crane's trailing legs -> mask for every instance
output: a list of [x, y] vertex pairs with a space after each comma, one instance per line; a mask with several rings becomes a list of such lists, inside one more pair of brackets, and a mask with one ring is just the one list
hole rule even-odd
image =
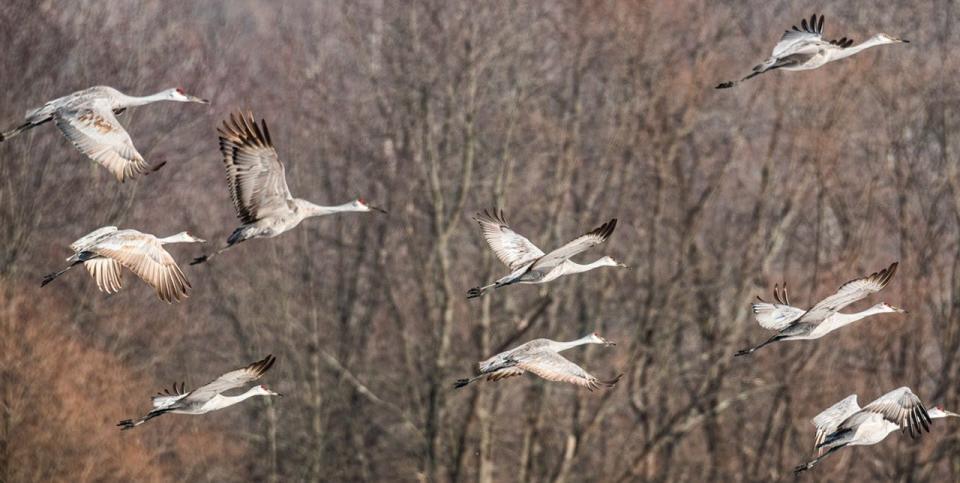
[[77, 265], [84, 263], [80, 259], [72, 263], [63, 269], [59, 271], [44, 276], [41, 283], [41, 287], [45, 286]]
[[738, 351], [734, 356], [741, 356], [750, 354], [766, 345], [780, 340], [784, 338], [784, 336], [779, 334], [772, 337], [766, 341], [754, 347]]
[[798, 466], [794, 469], [794, 473], [797, 474], [812, 468], [814, 466], [821, 460], [829, 455], [835, 451], [847, 445], [838, 445], [840, 446], [831, 447], [827, 452], [820, 456], [806, 463], [802, 464]]

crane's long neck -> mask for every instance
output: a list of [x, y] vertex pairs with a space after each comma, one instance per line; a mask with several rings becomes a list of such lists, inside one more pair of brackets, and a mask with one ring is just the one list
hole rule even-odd
[[552, 347], [554, 351], [558, 352], [582, 345], [594, 343], [590, 334], [581, 338], [572, 341], [564, 342], [555, 342]]
[[831, 60], [837, 60], [851, 56], [869, 48], [889, 43], [877, 37], [871, 37], [871, 38], [859, 44], [838, 51], [833, 54]]
[[134, 107], [148, 104], [160, 101], [169, 100], [168, 91], [165, 90], [151, 95], [143, 96], [132, 96], [123, 94], [118, 106], [114, 107]]
[[871, 307], [861, 312], [847, 314], [843, 313], [836, 313], [822, 323], [819, 332], [825, 333], [845, 326], [872, 315], [884, 313], [876, 307]]
[[331, 206], [325, 206], [317, 205], [305, 200], [297, 200], [298, 206], [303, 212], [305, 217], [321, 216], [345, 212], [353, 212], [364, 211], [356, 206], [354, 202], [350, 202], [339, 205]]
[[256, 386], [243, 393], [235, 396], [227, 396], [220, 393], [215, 409], [220, 409], [234, 405], [254, 396], [263, 395]]
[[567, 259], [564, 270], [564, 274], [580, 273], [592, 270], [598, 268], [610, 265], [604, 257], [593, 262], [586, 264], [579, 264]]

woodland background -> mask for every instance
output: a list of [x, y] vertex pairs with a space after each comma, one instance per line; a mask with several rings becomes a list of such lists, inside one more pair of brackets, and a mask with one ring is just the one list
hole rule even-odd
[[[168, 165], [155, 174], [122, 185], [75, 150], [50, 124], [0, 145], [0, 481], [735, 481], [793, 481], [792, 468], [812, 456], [814, 414], [855, 391], [863, 402], [908, 384], [929, 404], [960, 411], [960, 137], [960, 65], [957, 2], [629, 1], [367, 1], [6, 1], [0, 10], [0, 117], [5, 128], [18, 124], [25, 111], [53, 98], [99, 83], [139, 95], [177, 86], [212, 101], [211, 105], [164, 103], [130, 110], [121, 118], [145, 158]], [[191, 257], [220, 244], [237, 224], [224, 181], [214, 127], [236, 108], [267, 118], [294, 194], [327, 205], [362, 196], [390, 210], [389, 216], [354, 215], [311, 220], [278, 239], [248, 242], [203, 267], [186, 266]], [[171, 247], [195, 288], [184, 304], [166, 305], [128, 272], [124, 291], [106, 297], [83, 272], [73, 272], [41, 290], [40, 276], [61, 267], [71, 241], [107, 223], [165, 236], [186, 229], [211, 243]], [[465, 290], [506, 272], [485, 245], [471, 214], [500, 205], [516, 229], [547, 249], [617, 216], [620, 222], [609, 243], [581, 257], [590, 261], [606, 252], [634, 270], [603, 270], [538, 287], [518, 286], [467, 302]], [[901, 267], [888, 289], [853, 309], [883, 300], [911, 311], [869, 319], [818, 342], [779, 343], [743, 359], [731, 355], [768, 335], [751, 319], [750, 300], [786, 280], [795, 305], [810, 304], [845, 281], [897, 261]], [[876, 446], [843, 450], [803, 477], [825, 481], [960, 481], [960, 433], [957, 421], [945, 420], [919, 441], [896, 435]], [[619, 345], [572, 350], [569, 357], [600, 377], [627, 374], [614, 390], [594, 392], [526, 377], [452, 391], [451, 381], [474, 372], [475, 362], [506, 346], [538, 337], [568, 340], [595, 330]], [[149, 409], [149, 395], [176, 380], [193, 387], [269, 353], [279, 359], [264, 381], [288, 397], [256, 400], [206, 417], [165, 416], [127, 433], [113, 425]], [[815, 12], [826, 14], [826, 36], [863, 39], [881, 30], [913, 43], [874, 49], [812, 73], [769, 73], [725, 92], [712, 89], [717, 82], [740, 76], [765, 57], [784, 29]]]

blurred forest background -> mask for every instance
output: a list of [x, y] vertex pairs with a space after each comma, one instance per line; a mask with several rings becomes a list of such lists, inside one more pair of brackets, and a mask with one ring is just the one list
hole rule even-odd
[[[164, 103], [129, 110], [121, 119], [148, 162], [168, 161], [158, 173], [122, 185], [84, 157], [49, 124], [0, 145], [0, 481], [771, 481], [793, 481], [792, 468], [812, 456], [815, 413], [854, 392], [864, 403], [901, 384], [911, 386], [926, 402], [960, 411], [960, 137], [960, 71], [958, 9], [953, 0], [881, 2], [704, 1], [389, 1], [385, 0], [83, 1], [7, 0], [0, 12], [0, 117], [3, 129], [18, 124], [27, 108], [98, 83], [138, 95], [178, 86], [213, 101], [210, 106]], [[250, 241], [203, 266], [187, 267], [189, 259], [221, 243], [236, 225], [213, 128], [236, 108], [267, 118], [294, 194], [324, 205], [364, 196], [391, 214], [315, 218], [277, 239]], [[195, 288], [187, 301], [167, 306], [128, 272], [124, 291], [107, 297], [84, 272], [73, 272], [41, 290], [40, 277], [62, 266], [69, 242], [106, 223], [166, 236], [187, 229], [211, 242], [170, 248]], [[547, 249], [615, 216], [621, 221], [610, 242], [581, 258], [611, 254], [634, 270], [602, 270], [537, 287], [518, 286], [467, 302], [465, 290], [504, 273], [470, 215], [500, 205], [516, 229]], [[785, 280], [796, 305], [812, 303], [848, 279], [880, 269], [897, 259], [901, 269], [887, 289], [854, 309], [884, 300], [911, 312], [868, 319], [823, 340], [772, 345], [750, 357], [732, 358], [733, 352], [768, 336], [752, 319], [749, 302]], [[826, 481], [960, 481], [960, 426], [944, 419], [918, 442], [897, 434], [877, 446], [843, 450], [803, 477]], [[509, 345], [538, 337], [569, 340], [595, 330], [619, 345], [572, 350], [568, 357], [600, 377], [627, 374], [613, 390], [593, 392], [528, 376], [453, 391], [451, 381], [473, 373], [476, 362]], [[151, 394], [177, 379], [193, 387], [269, 353], [279, 359], [264, 381], [288, 397], [261, 399], [202, 417], [166, 416], [130, 432], [118, 431], [116, 421], [146, 412]], [[766, 56], [784, 29], [815, 12], [826, 14], [826, 36], [864, 39], [881, 30], [913, 43], [874, 49], [811, 73], [768, 73], [727, 92], [712, 89], [717, 82], [739, 77]]]

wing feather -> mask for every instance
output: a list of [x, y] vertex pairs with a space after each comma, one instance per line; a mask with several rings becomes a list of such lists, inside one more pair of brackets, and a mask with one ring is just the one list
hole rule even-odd
[[276, 359], [272, 354], [259, 361], [250, 364], [244, 367], [224, 374], [209, 383], [199, 387], [190, 393], [186, 399], [191, 401], [204, 402], [225, 391], [242, 386], [258, 379], [268, 370], [272, 367]]
[[89, 249], [92, 253], [112, 259], [133, 272], [146, 283], [154, 287], [160, 299], [169, 303], [175, 302], [188, 295], [191, 285], [174, 259], [162, 246], [156, 238], [152, 236], [145, 237], [142, 233], [131, 230], [123, 230], [97, 244]]
[[844, 284], [832, 295], [820, 301], [804, 314], [798, 321], [808, 321], [814, 323], [818, 323], [838, 311], [851, 304], [883, 289], [889, 282], [897, 270], [898, 262], [894, 262], [887, 268], [864, 277], [852, 280]]
[[472, 218], [480, 225], [485, 239], [498, 258], [513, 271], [517, 270], [543, 256], [544, 252], [535, 245], [528, 239], [512, 230], [504, 218], [502, 211], [495, 210], [491, 213], [485, 210]]
[[607, 240], [613, 232], [617, 223], [617, 219], [615, 218], [600, 226], [569, 242], [563, 246], [545, 255], [535, 262], [533, 268], [538, 268], [554, 266]]
[[274, 212], [288, 210], [287, 201], [292, 199], [285, 177], [285, 170], [272, 143], [265, 119], [259, 127], [252, 114], [233, 113], [218, 129], [220, 148], [227, 175], [229, 189], [236, 212], [242, 223], [252, 223]]
[[852, 394], [844, 399], [823, 411], [812, 419], [812, 423], [817, 429], [814, 449], [819, 449], [819, 453], [823, 453], [823, 449], [818, 447], [825, 440], [826, 436], [835, 432], [843, 421], [853, 414], [860, 410], [857, 400], [857, 394]]
[[135, 148], [129, 135], [116, 118], [110, 106], [104, 101], [97, 101], [92, 104], [77, 108], [65, 108], [57, 111], [54, 115], [55, 123], [64, 135], [82, 152], [91, 159], [105, 167], [121, 182], [147, 171], [150, 166]]
[[604, 386], [613, 387], [623, 375], [618, 376], [610, 381], [602, 381], [593, 376], [577, 365], [554, 352], [543, 351], [517, 362], [517, 367], [535, 374], [547, 380], [574, 384], [586, 388], [591, 391]]

